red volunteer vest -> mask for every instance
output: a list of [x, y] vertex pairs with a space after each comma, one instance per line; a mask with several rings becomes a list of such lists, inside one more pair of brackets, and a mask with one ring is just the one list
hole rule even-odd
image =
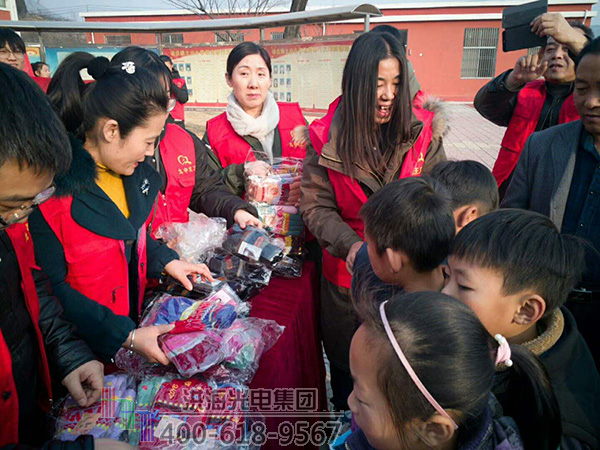
[[[236, 133], [228, 120], [225, 112], [207, 122], [207, 133], [212, 150], [218, 158], [224, 168], [232, 164], [244, 164], [247, 160], [254, 161], [255, 157], [248, 142]], [[280, 134], [282, 146], [282, 157], [292, 157], [304, 159], [306, 152], [306, 144], [295, 143], [293, 131], [297, 126], [305, 126], [306, 123], [301, 110], [297, 103], [278, 103], [280, 114], [280, 120], [278, 126]]]
[[[51, 394], [51, 380], [42, 333], [39, 328], [39, 312], [40, 306], [34, 279], [31, 272], [32, 268], [39, 269], [35, 263], [32, 239], [25, 224], [15, 224], [5, 230], [16, 252], [21, 275], [21, 288], [23, 292], [26, 306], [32, 321], [37, 339], [38, 349], [38, 365], [42, 382], [45, 389], [43, 401], [41, 405], [44, 409], [49, 410]], [[0, 447], [18, 443], [19, 415], [19, 402], [12, 371], [12, 360], [10, 351], [0, 331]]]
[[165, 135], [159, 145], [160, 156], [167, 176], [167, 186], [164, 193], [159, 192], [155, 206], [148, 220], [148, 225], [154, 235], [159, 226], [166, 222], [173, 222], [184, 223], [189, 221], [188, 209], [195, 184], [196, 164], [196, 159], [194, 142], [191, 136], [179, 126], [174, 124], [167, 124]]
[[[498, 186], [508, 179], [516, 166], [527, 139], [534, 133], [541, 114], [546, 97], [545, 80], [537, 80], [526, 85], [518, 94], [517, 103], [501, 144], [501, 148], [492, 172], [497, 181]], [[559, 119], [560, 124], [571, 122], [580, 118], [573, 101], [573, 93], [564, 102], [561, 109]]]
[[[330, 183], [334, 191], [339, 213], [343, 220], [364, 240], [364, 225], [359, 216], [359, 211], [368, 198], [356, 180], [346, 175], [327, 168]], [[435, 113], [416, 106], [412, 108], [416, 117], [423, 122], [423, 129], [414, 145], [405, 156], [399, 177], [402, 178], [421, 175], [426, 155], [433, 136], [432, 123]], [[331, 255], [327, 250], [323, 248], [323, 273], [326, 279], [335, 285], [349, 289], [351, 285], [351, 275], [347, 272], [345, 260]], [[324, 144], [329, 141], [329, 131], [335, 110], [341, 98], [337, 98], [330, 106], [328, 113], [324, 118], [314, 121], [309, 128], [312, 142], [316, 152], [321, 155]]]
[[[76, 223], [71, 214], [72, 197], [54, 197], [40, 206], [43, 216], [63, 246], [67, 268], [66, 282], [74, 289], [87, 297], [108, 308], [118, 315], [126, 316], [130, 313], [129, 300], [129, 270], [125, 252], [125, 245], [124, 241], [101, 236], [90, 231]], [[136, 249], [138, 265], [138, 310], [141, 306], [146, 285], [146, 224], [139, 230]]]
[[[170, 113], [174, 120], [182, 121], [186, 120], [185, 119], [184, 105], [177, 101], [174, 108]], [[181, 88], [185, 85], [185, 80], [182, 78], [174, 78], [172, 82]]]

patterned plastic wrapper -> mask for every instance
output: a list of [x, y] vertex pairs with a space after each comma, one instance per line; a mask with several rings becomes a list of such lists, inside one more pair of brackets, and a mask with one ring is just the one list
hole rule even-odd
[[260, 218], [267, 230], [285, 242], [285, 254], [295, 257], [301, 257], [304, 252], [305, 227], [298, 209], [300, 198], [300, 189], [303, 170], [303, 160], [295, 158], [275, 158], [272, 164], [267, 163], [268, 158], [259, 156], [258, 160], [246, 161], [245, 168], [246, 199], [257, 209]]
[[161, 225], [156, 232], [156, 238], [165, 241], [167, 245], [176, 251], [179, 255], [181, 259], [193, 263], [202, 263], [207, 261], [212, 255], [215, 249], [221, 246], [227, 232], [227, 227], [226, 220], [222, 218], [209, 218], [203, 214], [199, 214], [189, 211], [190, 220], [185, 223], [166, 223]]
[[128, 431], [132, 429], [133, 425], [136, 397], [135, 380], [126, 374], [114, 374], [105, 376], [105, 387], [103, 391], [101, 401], [83, 409], [69, 396], [60, 411], [56, 424], [55, 440], [70, 441], [75, 440], [78, 436], [88, 434], [98, 438], [106, 438], [124, 441], [128, 441]]
[[228, 448], [237, 448], [233, 441], [241, 441], [245, 434], [247, 403], [247, 387], [235, 383], [223, 384], [208, 383], [193, 379], [175, 379], [167, 382], [163, 382], [158, 390], [151, 411], [151, 417], [153, 429], [153, 440], [139, 442], [139, 448], [200, 449], [204, 450]]
[[239, 319], [230, 327], [222, 331], [222, 349], [224, 356], [222, 363], [210, 369], [203, 374], [204, 378], [213, 380], [217, 382], [233, 382], [247, 384], [251, 382], [259, 366], [259, 362], [263, 354], [274, 345], [284, 332], [285, 327], [278, 325], [275, 321], [249, 317], [251, 318]]

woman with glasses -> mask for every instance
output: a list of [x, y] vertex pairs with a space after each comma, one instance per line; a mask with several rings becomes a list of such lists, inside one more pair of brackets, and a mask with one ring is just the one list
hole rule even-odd
[[[167, 118], [169, 97], [160, 80], [149, 72], [128, 60], [118, 67], [111, 67], [108, 59], [79, 52], [70, 55], [61, 63], [49, 87], [49, 96], [70, 135], [73, 161], [67, 173], [56, 179], [56, 195], [31, 215], [30, 221], [37, 261], [50, 278], [54, 291], [62, 302], [67, 319], [74, 323], [78, 333], [102, 359], [110, 360], [121, 347], [138, 352], [150, 361], [168, 364], [168, 360], [158, 346], [157, 337], [170, 329], [169, 325], [135, 329], [148, 277], [160, 278], [163, 273], [172, 276], [191, 290], [190, 274], [194, 279], [197, 273], [211, 278], [207, 267], [179, 261], [176, 253], [167, 247], [154, 241], [147, 232], [146, 224], [161, 184], [160, 175], [143, 161], [154, 154], [154, 146]], [[86, 85], [78, 74], [85, 68], [96, 81]]]
[[[155, 147], [153, 155], [149, 160], [163, 178], [156, 204], [150, 216], [148, 224], [152, 233], [156, 232], [161, 224], [167, 222], [185, 222], [189, 220], [188, 208], [196, 212], [205, 214], [210, 217], [224, 217], [231, 226], [234, 222], [244, 228], [248, 225], [260, 226], [260, 222], [256, 217], [256, 210], [234, 194], [224, 185], [221, 175], [209, 166], [207, 160], [207, 147], [195, 134], [176, 124], [173, 118], [169, 115]], [[171, 97], [172, 73], [156, 53], [139, 47], [128, 47], [115, 55], [110, 64], [120, 68], [126, 61], [131, 61], [138, 67], [142, 67], [162, 80], [170, 99], [170, 109], [174, 106], [176, 100]]]

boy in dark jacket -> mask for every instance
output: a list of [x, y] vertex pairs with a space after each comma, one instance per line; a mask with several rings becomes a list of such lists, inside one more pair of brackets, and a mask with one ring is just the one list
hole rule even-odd
[[45, 431], [45, 413], [51, 405], [51, 379], [60, 380], [81, 406], [88, 406], [99, 400], [103, 383], [103, 366], [83, 341], [75, 337], [72, 325], [61, 317], [62, 311], [59, 301], [51, 294], [48, 280], [36, 266], [31, 238], [24, 222], [37, 205], [48, 199], [54, 192], [53, 177], [68, 167], [71, 159], [69, 143], [64, 129], [41, 90], [25, 74], [4, 64], [0, 64], [0, 186], [0, 447], [41, 446], [52, 448], [94, 449], [94, 442], [91, 436], [82, 437], [72, 443], [44, 442], [52, 436]]
[[[561, 411], [563, 434], [561, 449], [600, 448], [600, 378], [589, 350], [568, 310], [562, 306], [571, 290], [582, 274], [584, 262], [584, 246], [578, 238], [560, 234], [550, 219], [540, 214], [528, 211], [504, 209], [489, 214], [466, 226], [458, 235], [452, 244], [448, 261], [447, 285], [442, 292], [456, 297], [471, 307], [492, 335], [499, 333], [507, 338], [510, 343], [523, 345], [538, 356], [547, 369]], [[507, 415], [517, 419], [522, 409], [521, 398], [506, 397], [506, 377], [500, 370], [496, 377], [494, 390]]]
[[[474, 220], [498, 208], [498, 191], [494, 177], [489, 169], [477, 161], [467, 160], [463, 161], [443, 161], [434, 166], [427, 176], [441, 185], [451, 196], [451, 207], [457, 232]], [[360, 288], [356, 282], [360, 280], [369, 280], [371, 288], [375, 288], [382, 291], [389, 292], [405, 287], [399, 280], [387, 277], [381, 273], [382, 267], [378, 267], [378, 272], [374, 273], [367, 246], [365, 243], [357, 254], [354, 265], [352, 286], [354, 291]], [[381, 216], [364, 219], [372, 223], [387, 224], [393, 227], [393, 231], [399, 235], [404, 235], [407, 241], [424, 241], [421, 236], [408, 235], [402, 224], [405, 220], [401, 218], [404, 213], [409, 217], [413, 216], [404, 205], [396, 204], [393, 209], [398, 209], [398, 220], [387, 220], [391, 213], [384, 210], [380, 211]], [[386, 283], [381, 281], [381, 277], [386, 278]], [[425, 227], [421, 227], [421, 234]], [[368, 215], [373, 214], [367, 210]], [[426, 250], [426, 254], [432, 253]]]

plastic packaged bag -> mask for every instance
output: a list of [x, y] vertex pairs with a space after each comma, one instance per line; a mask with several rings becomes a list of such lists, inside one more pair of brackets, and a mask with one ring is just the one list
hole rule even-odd
[[223, 248], [242, 259], [252, 263], [261, 263], [268, 267], [271, 267], [284, 257], [283, 252], [285, 244], [281, 241], [270, 236], [266, 230], [251, 226], [243, 230], [236, 225], [229, 230], [229, 234], [223, 244]]
[[55, 438], [64, 441], [73, 441], [80, 435], [89, 434], [96, 438], [107, 438], [117, 440], [127, 441], [128, 430], [133, 429], [133, 421], [136, 397], [135, 381], [125, 374], [114, 374], [105, 376], [105, 381], [102, 400], [88, 407], [82, 408], [70, 397], [65, 402], [57, 420]]
[[227, 229], [227, 224], [225, 219], [221, 218], [209, 218], [203, 214], [199, 214], [189, 211], [189, 221], [185, 223], [166, 223], [161, 225], [156, 232], [156, 237], [166, 242], [168, 246], [176, 251], [182, 260], [194, 263], [202, 263], [208, 260], [216, 248], [220, 247], [226, 235]]
[[272, 164], [269, 164], [264, 161], [246, 161], [245, 166], [245, 184], [247, 200], [252, 202], [265, 203], [271, 205], [284, 205], [295, 206], [300, 198], [300, 187], [303, 169], [303, 160], [298, 158], [275, 158]]
[[[154, 442], [140, 442], [139, 448], [199, 449], [203, 450], [222, 449], [235, 449], [242, 438], [246, 436], [247, 387], [234, 383], [218, 385], [211, 382], [206, 383], [195, 379], [187, 380], [175, 379], [167, 383], [163, 383], [158, 392], [151, 413], [154, 436]], [[244, 445], [243, 448], [256, 448], [251, 446]]]
[[167, 333], [158, 337], [159, 344], [164, 353], [182, 376], [189, 377], [207, 370], [211, 367], [219, 363], [223, 360], [224, 356], [221, 346], [222, 337], [217, 331], [209, 330], [204, 331], [176, 334]]
[[261, 356], [274, 345], [284, 332], [285, 327], [278, 325], [275, 321], [249, 317], [235, 321], [233, 325], [227, 329], [222, 331], [222, 349], [224, 356], [222, 363], [214, 367], [203, 374], [206, 379], [212, 379], [217, 382], [233, 381], [244, 384], [250, 384], [259, 366]]

